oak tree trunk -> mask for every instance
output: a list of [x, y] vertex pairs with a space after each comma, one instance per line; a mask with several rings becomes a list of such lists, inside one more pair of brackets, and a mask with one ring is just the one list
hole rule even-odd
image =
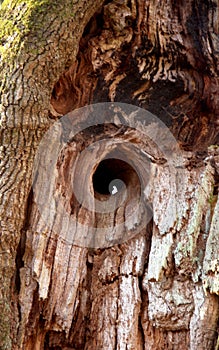
[[[138, 0], [110, 1], [96, 0], [32, 1], [4, 0], [1, 4], [0, 45], [1, 108], [0, 189], [0, 349], [112, 349], [155, 350], [168, 349], [219, 350], [219, 207], [218, 190], [219, 168], [219, 77], [219, 3], [215, 0], [161, 1]], [[35, 173], [34, 161], [44, 135], [51, 136], [39, 160], [42, 170], [49, 156], [54, 155], [57, 145], [70, 136], [64, 115], [81, 107], [101, 102], [125, 103], [151, 112], [162, 121], [162, 128], [146, 115], [145, 131], [151, 138], [144, 137], [144, 132], [131, 123], [133, 114], [114, 109], [113, 121], [99, 126], [93, 122], [95, 108], [89, 112], [70, 114], [72, 125], [77, 129], [83, 122], [86, 127], [68, 141], [58, 156], [54, 172], [47, 173], [43, 180]], [[82, 224], [94, 222], [97, 229], [126, 220], [135, 206], [130, 205], [139, 195], [142, 187], [130, 163], [140, 169], [144, 163], [149, 170], [147, 192], [150, 209], [150, 220], [142, 223], [148, 213], [144, 212], [126, 225], [126, 239], [118, 238], [108, 245], [100, 241], [81, 244], [81, 239], [90, 234], [80, 229]], [[71, 192], [72, 180], [73, 168], [80, 188], [92, 188], [93, 196], [104, 202], [106, 191], [101, 179], [110, 175], [110, 179], [120, 177], [127, 185], [127, 197], [124, 205], [111, 215], [100, 213], [89, 214]], [[180, 162], [171, 169], [159, 148], [166, 136], [167, 130], [176, 139], [176, 146], [169, 145], [168, 153], [180, 152]], [[115, 160], [102, 160], [113, 153], [116, 144], [125, 159]], [[45, 204], [47, 220], [43, 217], [39, 202]], [[77, 225], [70, 229], [68, 218], [75, 218]], [[59, 214], [61, 205], [66, 209], [67, 217]], [[132, 154], [127, 151], [127, 142], [134, 146]], [[51, 183], [57, 187], [54, 193], [49, 192]], [[151, 139], [156, 130], [157, 143]], [[91, 149], [89, 157], [84, 152]], [[47, 197], [42, 195], [47, 187]], [[102, 146], [94, 147], [101, 140]], [[137, 234], [131, 234], [139, 226]]]

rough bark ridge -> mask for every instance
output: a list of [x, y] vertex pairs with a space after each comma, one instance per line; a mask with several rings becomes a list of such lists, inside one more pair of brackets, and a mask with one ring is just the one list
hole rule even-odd
[[[4, 186], [1, 190], [1, 294], [1, 348], [46, 349], [200, 349], [217, 349], [219, 276], [218, 267], [218, 209], [218, 119], [219, 105], [218, 72], [219, 68], [218, 5], [215, 1], [189, 1], [185, 4], [168, 0], [162, 2], [137, 0], [125, 1], [114, 0], [99, 8], [103, 1], [66, 1], [58, 7], [42, 0], [39, 7], [32, 2], [4, 2], [1, 9], [9, 26], [1, 40], [3, 48], [2, 116], [1, 120], [2, 154], [1, 172]], [[170, 169], [161, 162], [158, 155], [153, 165], [150, 199], [153, 206], [153, 221], [136, 237], [128, 242], [103, 250], [91, 250], [70, 245], [58, 237], [60, 232], [49, 232], [40, 220], [40, 215], [30, 192], [32, 161], [41, 137], [51, 122], [48, 117], [55, 118], [83, 105], [102, 101], [119, 101], [138, 105], [153, 112], [168, 125], [184, 150], [183, 156], [186, 169], [183, 181], [179, 168], [176, 175], [178, 188], [166, 185], [172, 183]], [[65, 190], [74, 157], [88, 144], [96, 141], [92, 131], [87, 137], [82, 135], [66, 149], [58, 165], [60, 189]], [[72, 214], [89, 220], [72, 198], [66, 198], [66, 206], [71, 204]], [[23, 18], [27, 19], [28, 26], [23, 38], [11, 35], [14, 29], [9, 25], [18, 25], [18, 34], [26, 23]], [[108, 134], [113, 140], [115, 129], [98, 130], [97, 136], [103, 138]], [[99, 157], [94, 152], [93, 159], [98, 166]], [[18, 10], [22, 15], [15, 24]], [[140, 136], [133, 134], [140, 146]], [[10, 312], [15, 309], [13, 321]], [[117, 137], [122, 139], [124, 130]], [[17, 272], [15, 266], [16, 253]]]
[[36, 148], [43, 134], [51, 122], [48, 116], [49, 103], [53, 85], [63, 71], [75, 58], [78, 48], [78, 41], [82, 34], [84, 26], [101, 3], [99, 0], [94, 3], [83, 1], [64, 1], [59, 4], [49, 1], [4, 1], [1, 5], [1, 24], [0, 31], [1, 53], [1, 67], [0, 72], [1, 84], [1, 193], [0, 201], [1, 205], [0, 220], [1, 234], [0, 275], [1, 280], [0, 331], [0, 349], [11, 349], [12, 343], [17, 344], [17, 330], [19, 322], [19, 310], [17, 306], [16, 290], [19, 285], [19, 276], [16, 280], [18, 284], [16, 288], [15, 282], [16, 268], [15, 262], [17, 253], [18, 269], [22, 263], [21, 250], [17, 251], [22, 232], [26, 232], [26, 219], [31, 180], [32, 164]]

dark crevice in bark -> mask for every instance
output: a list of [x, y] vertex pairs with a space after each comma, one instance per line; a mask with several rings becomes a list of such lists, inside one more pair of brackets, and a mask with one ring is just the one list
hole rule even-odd
[[216, 176], [215, 177], [215, 182], [214, 186], [213, 193], [214, 196], [218, 196], [219, 192], [219, 175], [218, 175]]
[[[44, 342], [44, 346], [43, 350], [62, 350], [64, 346], [68, 347], [68, 345], [65, 340], [65, 332], [59, 332], [51, 331], [46, 333]], [[82, 349], [77, 349], [80, 350]]]
[[141, 319], [141, 312], [138, 319], [138, 327], [140, 334], [140, 339], [141, 337], [140, 341], [142, 342], [142, 349], [140, 350], [143, 350], [144, 349], [146, 344], [144, 331]]
[[[154, 226], [153, 217], [147, 225], [146, 230], [146, 246], [145, 257], [144, 268], [144, 272], [147, 269], [148, 265], [148, 261], [151, 248], [152, 239], [153, 231], [153, 224]], [[141, 281], [140, 288], [142, 285], [142, 276], [139, 276], [139, 277]]]
[[153, 217], [150, 222], [148, 224], [146, 230], [145, 254], [145, 259], [144, 263], [143, 274], [139, 275], [138, 277], [138, 281], [139, 289], [141, 297], [141, 306], [138, 321], [138, 325], [140, 334], [142, 338], [142, 343], [143, 347], [142, 350], [144, 349], [147, 343], [147, 339], [145, 337], [145, 332], [144, 328], [145, 326], [143, 322], [144, 314], [145, 313], [147, 309], [148, 299], [147, 293], [143, 288], [143, 282], [144, 274], [147, 273], [148, 264], [150, 251], [151, 249], [151, 243], [153, 231]]
[[16, 258], [15, 263], [16, 261], [16, 266], [15, 285], [17, 294], [19, 294], [20, 290], [20, 267], [21, 269], [24, 265], [23, 258], [25, 252], [26, 236], [26, 232], [28, 229], [31, 212], [33, 197], [33, 192], [31, 188], [27, 201], [26, 210], [26, 217], [25, 219], [23, 228], [21, 232], [20, 241], [18, 245]]
[[31, 309], [28, 321], [28, 328], [26, 328], [26, 332], [25, 337], [27, 337], [29, 345], [30, 344], [35, 344], [40, 333], [43, 332], [44, 334], [44, 323], [42, 319], [41, 312], [41, 307], [39, 299], [39, 295], [38, 291], [39, 287], [37, 283], [36, 289], [33, 292], [33, 296], [32, 309]]
[[16, 262], [16, 267], [15, 284], [15, 288], [17, 293], [19, 294], [20, 288], [20, 268], [24, 267], [23, 258], [25, 247], [26, 236], [26, 232], [24, 229], [21, 234], [21, 238], [17, 249]]
[[[87, 307], [87, 312], [85, 316], [85, 320], [83, 325], [85, 332], [84, 330], [85, 335], [84, 338], [83, 349], [84, 349], [87, 342], [89, 342], [90, 337], [90, 333], [89, 329], [90, 323], [91, 322], [90, 318], [92, 303], [92, 296], [91, 291], [92, 281], [93, 265], [93, 261], [88, 261], [87, 259], [87, 284], [86, 289], [88, 294]], [[88, 250], [88, 257], [90, 254], [91, 260], [93, 260], [93, 256], [92, 258], [93, 253], [91, 249], [89, 252]]]

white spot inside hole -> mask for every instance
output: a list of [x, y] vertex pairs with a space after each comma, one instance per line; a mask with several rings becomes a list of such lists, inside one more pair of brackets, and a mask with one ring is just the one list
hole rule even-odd
[[115, 186], [113, 186], [111, 194], [114, 195], [118, 192], [117, 187]]
[[125, 184], [122, 180], [118, 179], [115, 179], [111, 181], [108, 188], [109, 188], [109, 192], [111, 195], [115, 195], [119, 192], [125, 188]]

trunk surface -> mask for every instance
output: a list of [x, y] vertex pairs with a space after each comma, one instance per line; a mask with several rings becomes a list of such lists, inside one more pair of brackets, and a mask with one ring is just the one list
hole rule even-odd
[[[0, 349], [75, 349], [158, 350], [165, 349], [218, 350], [219, 286], [219, 201], [218, 197], [219, 159], [218, 133], [219, 129], [219, 6], [217, 1], [151, 1], [147, 0], [111, 1], [65, 0], [59, 4], [46, 0], [39, 2], [5, 1], [0, 5], [1, 81], [1, 112], [0, 267]], [[73, 112], [68, 119], [61, 117], [75, 109], [99, 102], [114, 102], [113, 118], [108, 121], [104, 110], [89, 106], [79, 113]], [[105, 188], [113, 179], [119, 179], [126, 185], [122, 203]], [[157, 118], [146, 113], [144, 126], [132, 113], [136, 107], [152, 112]], [[111, 197], [110, 206], [117, 209], [110, 212], [98, 211], [96, 205], [102, 206]], [[36, 172], [34, 166], [44, 137], [44, 144], [37, 163], [41, 172]], [[141, 202], [146, 196], [148, 205], [146, 211]], [[132, 105], [128, 110], [124, 107], [120, 102]], [[94, 195], [86, 201], [85, 192]], [[118, 185], [119, 193], [123, 193], [123, 188]], [[104, 230], [106, 236], [97, 235]]]

